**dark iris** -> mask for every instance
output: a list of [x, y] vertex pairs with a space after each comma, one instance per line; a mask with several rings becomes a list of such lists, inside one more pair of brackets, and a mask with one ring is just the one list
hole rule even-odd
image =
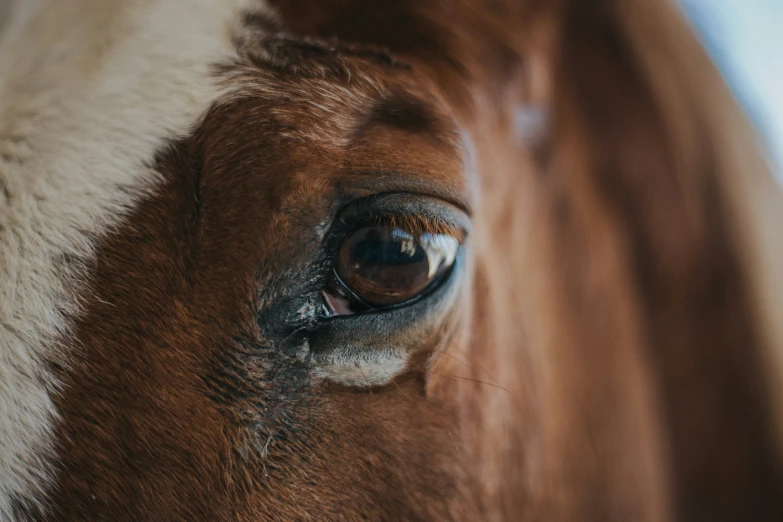
[[339, 252], [335, 270], [345, 288], [328, 289], [324, 294], [333, 313], [339, 314], [352, 313], [356, 309], [350, 302], [358, 300], [361, 304], [376, 308], [390, 306], [406, 302], [420, 295], [432, 285], [446, 276], [455, 259], [459, 243], [455, 237], [443, 234], [416, 233], [389, 226], [373, 226], [359, 229], [346, 238]]

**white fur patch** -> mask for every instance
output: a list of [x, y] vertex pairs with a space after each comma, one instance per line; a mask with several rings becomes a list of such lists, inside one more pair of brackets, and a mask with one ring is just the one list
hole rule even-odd
[[16, 0], [0, 35], [0, 520], [10, 520], [12, 498], [38, 499], [51, 478], [47, 460], [56, 413], [50, 395], [58, 386], [43, 364], [48, 358], [67, 362], [69, 319], [90, 296], [78, 295], [97, 240], [106, 234], [143, 193], [154, 189], [157, 175], [145, 166], [167, 140], [187, 133], [221, 93], [212, 77], [211, 65], [233, 55], [232, 32], [248, 3], [258, 8], [258, 0]]
[[317, 377], [350, 386], [379, 386], [391, 383], [395, 377], [405, 371], [410, 356], [406, 351], [389, 349], [383, 350], [358, 350], [344, 349], [321, 355], [310, 360], [314, 363], [313, 374]]

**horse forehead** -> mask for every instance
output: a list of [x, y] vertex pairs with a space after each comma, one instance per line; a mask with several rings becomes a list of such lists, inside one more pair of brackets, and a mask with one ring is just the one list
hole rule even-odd
[[71, 318], [90, 300], [83, 289], [84, 274], [94, 258], [94, 246], [145, 193], [155, 189], [159, 176], [149, 168], [156, 152], [170, 140], [193, 129], [210, 105], [224, 93], [214, 77], [213, 64], [236, 57], [232, 35], [247, 9], [265, 10], [261, 0], [198, 0], [191, 2], [161, 0], [106, 1], [102, 0], [15, 1], [10, 7], [10, 15], [0, 35], [0, 236], [0, 357], [0, 519], [10, 519], [17, 499], [34, 499], [51, 479], [52, 471], [47, 464], [56, 414], [49, 392], [58, 386], [47, 362], [69, 360]]

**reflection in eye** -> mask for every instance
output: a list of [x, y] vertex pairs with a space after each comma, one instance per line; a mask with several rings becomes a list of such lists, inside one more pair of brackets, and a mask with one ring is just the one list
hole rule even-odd
[[332, 315], [345, 315], [368, 309], [388, 307], [409, 301], [417, 297], [447, 277], [454, 263], [460, 244], [457, 238], [447, 234], [439, 234], [412, 232], [394, 226], [371, 226], [357, 230], [347, 237], [340, 248], [335, 269], [336, 282], [322, 293]]

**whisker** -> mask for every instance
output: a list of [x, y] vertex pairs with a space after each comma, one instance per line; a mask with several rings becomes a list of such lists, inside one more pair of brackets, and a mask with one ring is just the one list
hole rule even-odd
[[459, 451], [456, 440], [451, 430], [448, 430], [448, 432], [451, 438], [454, 445], [455, 450]]
[[441, 355], [446, 355], [459, 362], [471, 370], [477, 369], [489, 378], [492, 382], [488, 382], [478, 379], [460, 376], [451, 376], [430, 371], [429, 373], [449, 378], [459, 378], [489, 385], [503, 390], [512, 395], [510, 391], [499, 383], [491, 374], [478, 365], [473, 365], [447, 352], [444, 347], [450, 343], [456, 333], [456, 327], [449, 330], [434, 349], [438, 354], [435, 359]]
[[366, 375], [361, 368], [359, 362], [356, 362], [355, 365], [357, 367], [364, 377], [367, 384], [367, 387], [370, 395], [372, 396], [372, 388], [370, 384], [369, 380]]
[[451, 354], [444, 350], [440, 350], [436, 349], [435, 351], [447, 356], [459, 362], [465, 366], [470, 369], [477, 369], [487, 376], [489, 379], [499, 386], [501, 386], [498, 380], [496, 379], [479, 365], [475, 365], [467, 362]]
[[511, 394], [510, 390], [502, 386], [489, 382], [484, 381], [477, 379], [461, 376], [441, 374], [434, 372], [429, 372], [435, 375], [447, 378], [456, 379], [462, 379], [479, 383], [494, 387], [502, 390], [510, 394]]
[[468, 449], [468, 447], [466, 443], [460, 438], [456, 437], [452, 431], [448, 429], [448, 432], [451, 438], [454, 445], [455, 449], [459, 451], [459, 449], [458, 444], [463, 447], [463, 448]]
[[396, 382], [391, 374], [382, 364], [378, 363], [379, 365], [388, 376], [393, 383], [402, 394], [409, 398], [406, 392], [403, 391]]

